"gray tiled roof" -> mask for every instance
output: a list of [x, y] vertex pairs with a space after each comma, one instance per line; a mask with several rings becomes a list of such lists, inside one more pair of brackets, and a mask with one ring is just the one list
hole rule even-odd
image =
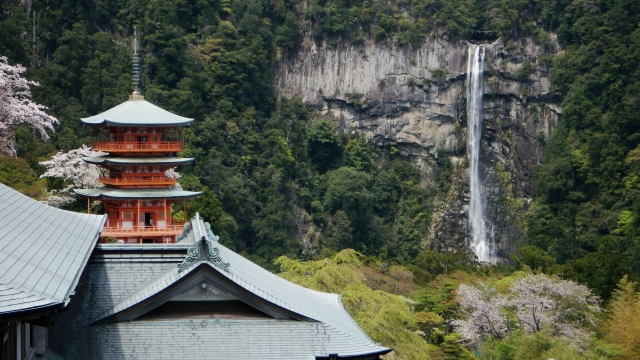
[[168, 188], [166, 189], [161, 188], [155, 189], [124, 189], [105, 187], [98, 187], [100, 188], [86, 189], [74, 189], [74, 192], [81, 196], [92, 198], [119, 199], [160, 199], [164, 198], [181, 199], [186, 199], [199, 196], [203, 192], [196, 192], [186, 191]]
[[[66, 312], [59, 315], [51, 332], [55, 351], [68, 358], [139, 359], [147, 358], [160, 359], [184, 358], [195, 359], [311, 359], [337, 354], [341, 357], [374, 358], [391, 350], [371, 341], [343, 308], [339, 295], [319, 292], [298, 286], [271, 273], [216, 242], [212, 242], [223, 261], [230, 264], [227, 272], [203, 260], [197, 261], [180, 273], [177, 266], [187, 257], [187, 250], [195, 244], [188, 237], [183, 243], [152, 246], [107, 244], [98, 246], [84, 275], [77, 297]], [[114, 314], [129, 314], [145, 304], [157, 302], [165, 289], [175, 289], [192, 275], [197, 275], [202, 268], [212, 271], [239, 286], [246, 292], [263, 299], [277, 307], [300, 315], [298, 320], [288, 318], [278, 319], [227, 319], [223, 318], [139, 319], [132, 321], [117, 321]], [[200, 219], [192, 219], [193, 228], [188, 234], [209, 237]], [[99, 323], [94, 321], [107, 318]]]
[[190, 125], [194, 119], [187, 118], [174, 114], [144, 100], [129, 100], [97, 115], [81, 119], [83, 123], [90, 125], [134, 126], [183, 126]]
[[106, 215], [90, 215], [61, 210], [41, 203], [19, 193], [0, 183], [0, 315], [4, 315], [47, 307], [65, 303], [74, 290], [80, 275], [98, 238], [99, 234], [106, 219]]
[[103, 156], [98, 157], [84, 157], [82, 158], [85, 162], [99, 165], [103, 164], [120, 165], [125, 165], [129, 164], [136, 165], [174, 165], [176, 166], [190, 163], [195, 159], [191, 158], [165, 157], [142, 157], [138, 158], [134, 157], [125, 157]]

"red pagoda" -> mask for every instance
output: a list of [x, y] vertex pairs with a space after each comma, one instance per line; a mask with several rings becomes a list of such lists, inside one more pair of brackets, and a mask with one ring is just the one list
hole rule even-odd
[[91, 199], [102, 200], [108, 218], [100, 238], [101, 242], [106, 242], [107, 238], [121, 240], [127, 243], [174, 243], [177, 235], [182, 232], [184, 223], [173, 220], [170, 215], [171, 206], [177, 202], [183, 202], [187, 199], [199, 196], [200, 192], [185, 191], [174, 188], [177, 179], [166, 176], [166, 172], [180, 165], [191, 163], [193, 159], [172, 156], [183, 149], [182, 128], [190, 125], [194, 120], [173, 114], [144, 100], [138, 89], [139, 85], [137, 50], [137, 42], [134, 41], [134, 84], [135, 90], [126, 102], [97, 115], [81, 119], [84, 124], [94, 127], [93, 150], [107, 152], [106, 156], [82, 158], [86, 162], [100, 166], [106, 175], [99, 179], [106, 186], [89, 189], [78, 189], [74, 191], [79, 195]]

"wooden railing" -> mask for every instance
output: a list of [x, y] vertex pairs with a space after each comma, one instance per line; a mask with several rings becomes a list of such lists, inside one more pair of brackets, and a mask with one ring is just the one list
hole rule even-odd
[[93, 150], [97, 151], [112, 152], [178, 152], [182, 150], [182, 142], [178, 141], [152, 142], [123, 142], [101, 141], [94, 140], [93, 143]]
[[152, 176], [138, 175], [136, 176], [127, 176], [114, 178], [106, 177], [100, 177], [99, 180], [102, 183], [106, 185], [121, 186], [151, 186], [155, 185], [162, 186], [170, 186], [176, 183], [176, 178], [168, 178], [164, 176]]
[[167, 225], [159, 227], [157, 226], [132, 226], [124, 228], [122, 227], [111, 227], [105, 226], [101, 234], [101, 237], [143, 237], [148, 236], [152, 237], [163, 236], [173, 236], [178, 235], [183, 231], [184, 223], [173, 221], [171, 225]]

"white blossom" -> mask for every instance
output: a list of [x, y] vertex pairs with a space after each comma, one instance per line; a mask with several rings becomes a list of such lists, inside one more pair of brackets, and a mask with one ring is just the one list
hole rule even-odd
[[493, 290], [481, 284], [481, 289], [473, 286], [469, 286], [462, 284], [458, 291], [458, 300], [463, 310], [463, 315], [468, 319], [464, 320], [454, 320], [449, 322], [460, 335], [462, 340], [468, 340], [473, 341], [484, 334], [488, 334], [495, 338], [501, 339], [510, 329], [510, 325], [506, 316], [500, 311], [501, 307], [504, 303], [504, 297], [498, 294]]
[[[545, 332], [552, 336], [559, 336], [580, 347], [591, 334], [589, 327], [595, 324], [594, 314], [600, 311], [599, 300], [586, 286], [549, 276], [529, 274], [525, 277], [515, 280], [511, 285], [509, 294], [501, 295], [481, 284], [480, 288], [472, 286], [461, 285], [458, 294], [458, 300], [463, 310], [463, 319], [448, 321], [460, 335], [462, 340], [473, 341], [486, 334], [498, 339], [518, 327], [526, 333]], [[509, 322], [510, 317], [515, 322]]]
[[41, 201], [49, 205], [56, 207], [62, 207], [69, 204], [74, 201], [75, 201], [75, 198], [65, 195], [58, 195], [57, 192], [50, 192], [48, 197]]
[[595, 324], [594, 313], [600, 312], [599, 299], [585, 286], [577, 283], [543, 275], [529, 275], [515, 281], [511, 286], [512, 295], [509, 300], [509, 306], [513, 307], [514, 312], [524, 331], [528, 333], [546, 331], [554, 336], [561, 336], [576, 343], [582, 342], [589, 334], [583, 328]]
[[46, 107], [35, 103], [31, 99], [30, 86], [39, 86], [37, 82], [25, 80], [20, 75], [25, 72], [25, 68], [19, 65], [13, 66], [9, 65], [7, 57], [0, 55], [0, 154], [14, 156], [16, 155], [15, 126], [22, 124], [26, 124], [35, 129], [43, 140], [49, 140], [48, 130], [54, 131], [53, 125], [57, 123], [57, 119], [45, 113]]
[[181, 175], [176, 171], [174, 170], [177, 168], [173, 167], [175, 168], [171, 168], [165, 171], [165, 177], [174, 179], [178, 180], [177, 179], [181, 178]]
[[62, 206], [74, 201], [72, 189], [77, 188], [94, 188], [99, 186], [100, 168], [95, 165], [86, 163], [82, 158], [106, 155], [106, 153], [95, 151], [85, 145], [80, 148], [65, 152], [59, 152], [52, 156], [50, 160], [39, 163], [46, 167], [46, 172], [40, 178], [50, 177], [63, 179], [67, 185], [64, 189], [51, 192], [49, 197], [43, 201], [54, 206]]
[[[173, 179], [177, 179], [176, 180], [181, 178], [181, 175], [176, 171], [174, 170], [177, 168], [173, 167], [175, 168], [171, 168], [165, 171], [165, 177]], [[177, 182], [171, 187], [177, 190], [183, 190], [182, 186]]]

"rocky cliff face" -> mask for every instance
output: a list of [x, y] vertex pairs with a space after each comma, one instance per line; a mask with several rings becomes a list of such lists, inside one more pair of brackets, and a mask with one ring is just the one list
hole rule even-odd
[[[426, 39], [418, 49], [371, 42], [356, 46], [341, 44], [335, 46], [321, 45], [308, 40], [296, 51], [282, 54], [278, 64], [276, 85], [282, 96], [300, 96], [305, 103], [313, 105], [319, 110], [320, 116], [334, 119], [342, 131], [357, 130], [364, 134], [371, 143], [388, 151], [395, 148], [421, 169], [425, 182], [432, 182], [438, 156], [450, 156], [455, 172], [449, 192], [440, 198], [431, 222], [430, 236], [423, 245], [441, 251], [456, 251], [466, 247], [469, 240], [467, 219], [468, 197], [468, 176], [466, 156], [466, 80], [468, 45], [466, 41], [450, 42], [439, 39]], [[545, 59], [557, 50], [546, 51], [529, 40], [506, 43], [500, 39], [486, 45], [484, 116], [481, 160], [490, 233], [498, 247], [498, 256], [506, 257], [521, 236], [519, 221], [530, 200], [530, 180], [533, 169], [541, 161], [544, 143], [559, 120], [560, 106], [549, 87], [548, 70]]]

